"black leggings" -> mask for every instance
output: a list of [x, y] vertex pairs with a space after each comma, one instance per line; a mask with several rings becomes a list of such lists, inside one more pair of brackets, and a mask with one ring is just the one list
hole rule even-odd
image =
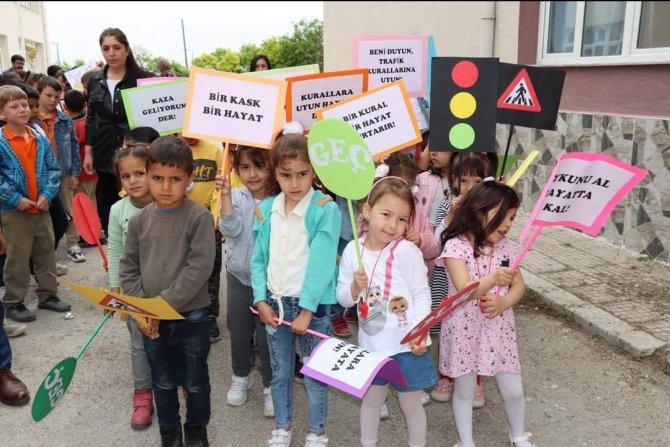
[[98, 179], [96, 190], [97, 208], [103, 230], [107, 236], [108, 225], [111, 206], [119, 200], [120, 200], [119, 194], [120, 188], [118, 180], [115, 174], [101, 171], [97, 171]]

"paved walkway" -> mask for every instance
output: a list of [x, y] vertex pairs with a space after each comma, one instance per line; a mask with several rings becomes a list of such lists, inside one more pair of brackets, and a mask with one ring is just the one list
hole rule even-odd
[[[527, 286], [539, 294], [542, 300], [555, 310], [580, 324], [585, 330], [602, 337], [636, 357], [650, 356], [665, 346], [670, 346], [670, 266], [656, 261], [652, 261], [638, 254], [568, 228], [550, 227], [543, 230], [521, 265]], [[515, 242], [527, 219], [528, 215], [519, 215], [509, 236]]]

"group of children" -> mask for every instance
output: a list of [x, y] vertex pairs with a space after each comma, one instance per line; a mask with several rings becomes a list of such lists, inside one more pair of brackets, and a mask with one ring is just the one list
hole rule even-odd
[[[337, 265], [336, 260], [342, 217], [331, 197], [322, 192], [308, 157], [307, 140], [302, 134], [283, 134], [268, 153], [252, 148], [239, 148], [234, 166], [245, 187], [232, 191], [228, 177], [216, 177], [222, 195], [221, 226], [227, 240], [229, 321], [237, 328], [231, 334], [234, 380], [248, 380], [248, 350], [254, 329], [261, 338], [265, 331], [270, 354], [261, 367], [265, 392], [274, 404], [275, 426], [267, 446], [291, 445], [294, 357], [297, 340], [303, 357], [307, 359], [320, 339], [307, 333], [307, 329], [330, 334], [328, 307], [336, 303], [348, 308], [356, 306], [359, 323], [358, 345], [397, 360], [408, 383], [403, 387], [395, 386], [407, 424], [409, 446], [426, 445], [426, 415], [422, 405], [423, 390], [439, 385], [433, 390], [452, 399], [460, 446], [473, 447], [472, 414], [479, 374], [496, 377], [508, 417], [511, 446], [530, 447], [524, 428], [524, 403], [512, 310], [525, 291], [521, 275], [508, 267], [516, 253], [506, 237], [520, 203], [514, 190], [491, 179], [494, 167], [490, 157], [477, 154], [454, 158], [438, 151], [431, 153], [433, 170], [419, 175], [412, 156], [399, 153], [390, 156], [364, 201], [360, 201], [360, 245], [363, 267], [359, 268], [354, 240], [347, 245]], [[439, 340], [439, 379], [428, 349], [431, 338], [410, 346], [399, 344], [404, 335], [431, 311], [431, 290], [441, 284], [440, 299], [467, 286], [471, 281], [480, 281], [469, 302], [443, 322]], [[326, 446], [327, 386], [305, 376], [308, 407], [307, 447]], [[389, 383], [377, 377], [362, 400], [360, 418], [362, 446], [376, 446], [379, 422], [388, 392]], [[246, 306], [254, 304], [264, 328], [254, 321]], [[271, 378], [266, 373], [269, 359]], [[238, 306], [232, 315], [230, 305]]]
[[[408, 386], [394, 386], [407, 422], [408, 446], [426, 445], [426, 415], [422, 405], [423, 390], [432, 389], [436, 396], [451, 396], [460, 446], [473, 447], [472, 412], [479, 375], [496, 377], [508, 419], [511, 446], [530, 447], [524, 428], [524, 403], [512, 308], [520, 300], [525, 288], [520, 273], [507, 267], [516, 254], [506, 237], [520, 203], [514, 190], [487, 177], [494, 174], [489, 159], [478, 154], [455, 158], [440, 152], [431, 152], [432, 170], [419, 174], [411, 156], [393, 154], [388, 161], [389, 168], [381, 170], [366, 199], [359, 201], [362, 267], [358, 265], [356, 241], [349, 242], [337, 264], [342, 216], [332, 197], [322, 191], [309, 160], [306, 137], [300, 132], [280, 135], [270, 151], [251, 147], [238, 147], [232, 164], [243, 186], [234, 190], [227, 175], [216, 176], [216, 186], [220, 192], [219, 229], [226, 239], [227, 319], [231, 335], [233, 383], [226, 399], [231, 406], [245, 402], [253, 348], [260, 353], [265, 415], [276, 420], [267, 446], [290, 446], [296, 341], [305, 360], [320, 341], [306, 330], [330, 334], [330, 305], [357, 308], [360, 346], [397, 360]], [[176, 322], [129, 318], [135, 395], [133, 401], [148, 413], [149, 424], [155, 403], [163, 446], [208, 445], [206, 428], [210, 415], [210, 388], [207, 362], [210, 346], [211, 301], [209, 290], [217, 256], [215, 221], [206, 206], [186, 197], [194, 178], [194, 145], [176, 136], [138, 135], [135, 129], [115, 155], [115, 170], [127, 195], [112, 208], [109, 227], [109, 279], [112, 290], [139, 297], [161, 296], [185, 318]], [[26, 125], [32, 120], [25, 92], [11, 86], [0, 88], [0, 118], [7, 123], [0, 134], [0, 203], [8, 256], [5, 279], [27, 283], [28, 269], [15, 274], [13, 261], [27, 265], [29, 256], [34, 256], [40, 306], [63, 304], [55, 295], [53, 232], [46, 213], [63, 183], [74, 189], [75, 156], [58, 164], [45, 134]], [[462, 289], [474, 280], [480, 282], [471, 299], [442, 323], [437, 351], [429, 338], [413, 345], [400, 345], [401, 338], [432, 309], [442, 297]], [[307, 447], [327, 446], [328, 389], [325, 384], [305, 376], [308, 405]], [[390, 384], [377, 377], [365, 395], [360, 410], [361, 445], [377, 446], [378, 425]], [[177, 387], [183, 387], [186, 406], [186, 424], [181, 425]], [[438, 354], [439, 378], [429, 351]], [[55, 139], [56, 153], [60, 155], [60, 139]], [[260, 316], [254, 317], [248, 307], [254, 306]], [[146, 425], [146, 413], [135, 428]]]

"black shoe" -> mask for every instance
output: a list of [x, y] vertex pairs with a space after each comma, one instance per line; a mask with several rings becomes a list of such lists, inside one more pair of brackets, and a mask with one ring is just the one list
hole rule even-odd
[[36, 318], [35, 314], [31, 311], [23, 304], [18, 304], [13, 306], [6, 310], [6, 317], [14, 321], [19, 322], [30, 322], [35, 320]]
[[208, 332], [209, 330], [210, 343], [214, 343], [220, 340], [220, 331], [217, 324], [216, 317], [210, 316], [209, 319], [209, 323]]
[[51, 310], [57, 312], [66, 312], [71, 310], [70, 304], [60, 300], [57, 296], [51, 295], [43, 302], [38, 303], [38, 309], [44, 309]]
[[295, 362], [294, 377], [294, 382], [299, 383], [304, 383], [304, 376], [300, 371], [300, 370], [303, 366], [303, 364], [300, 359], [298, 355], [296, 354]]
[[182, 428], [180, 424], [179, 426], [169, 429], [160, 429], [161, 443], [161, 447], [184, 447], [182, 436]]
[[207, 435], [207, 427], [204, 425], [193, 425], [186, 423], [184, 426], [184, 439], [186, 447], [208, 447], [209, 445]]
[[81, 248], [90, 248], [98, 246], [95, 244], [91, 244], [85, 241], [84, 239], [80, 238], [78, 244], [80, 247]]

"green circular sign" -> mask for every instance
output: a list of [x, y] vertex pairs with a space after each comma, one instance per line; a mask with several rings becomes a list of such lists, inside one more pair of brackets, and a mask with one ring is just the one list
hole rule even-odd
[[475, 133], [473, 128], [469, 124], [463, 123], [459, 123], [452, 127], [449, 133], [449, 140], [452, 145], [457, 149], [464, 150], [468, 148], [473, 144], [475, 137]]
[[68, 388], [72, 379], [76, 367], [77, 361], [74, 357], [68, 357], [57, 364], [47, 375], [40, 386], [34, 398], [32, 408], [32, 417], [35, 422], [38, 422], [45, 418], [53, 409], [58, 402], [64, 395]]
[[341, 119], [327, 118], [318, 122], [311, 127], [308, 139], [308, 148], [310, 160], [319, 179], [327, 188], [339, 196], [353, 200], [364, 198], [368, 193], [374, 180], [375, 168], [372, 156], [364, 140], [353, 127]]

